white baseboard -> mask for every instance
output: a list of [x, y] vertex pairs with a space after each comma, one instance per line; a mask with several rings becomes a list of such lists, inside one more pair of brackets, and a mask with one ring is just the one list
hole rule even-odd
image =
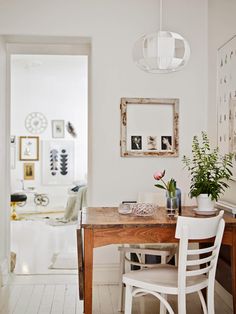
[[119, 264], [95, 264], [94, 267], [93, 275], [93, 279], [95, 284], [118, 284], [119, 282]]
[[223, 286], [217, 281], [215, 281], [215, 291], [224, 301], [233, 311], [233, 298], [231, 294], [223, 288]]
[[7, 285], [9, 278], [9, 272], [8, 261], [9, 260], [5, 259], [0, 263], [0, 287]]

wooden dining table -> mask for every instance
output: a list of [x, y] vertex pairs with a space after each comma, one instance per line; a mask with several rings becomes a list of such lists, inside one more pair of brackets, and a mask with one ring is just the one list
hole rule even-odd
[[[118, 214], [118, 207], [89, 207], [83, 209], [79, 218], [79, 222], [77, 232], [78, 270], [79, 278], [79, 289], [80, 299], [84, 299], [84, 314], [92, 314], [92, 299], [93, 295], [92, 291], [93, 277], [93, 249], [112, 244], [132, 244], [155, 243], [171, 243], [178, 242], [175, 236], [176, 218], [171, 219], [167, 217], [165, 208], [157, 208], [153, 216], [145, 217], [139, 217], [131, 214], [127, 215]], [[225, 213], [224, 217], [226, 224], [223, 239], [223, 244], [231, 246], [231, 264], [232, 280], [233, 302], [234, 308], [232, 313], [236, 314], [236, 219]], [[181, 214], [184, 216], [197, 217], [192, 207], [183, 207]], [[202, 216], [203, 220], [207, 216]]]

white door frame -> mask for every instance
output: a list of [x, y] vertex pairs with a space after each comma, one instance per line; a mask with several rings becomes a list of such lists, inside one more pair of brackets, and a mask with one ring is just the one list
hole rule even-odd
[[[91, 42], [89, 38], [73, 37], [59, 37], [37, 36], [0, 36], [0, 46], [1, 44], [5, 45], [6, 55], [6, 79], [5, 86], [6, 96], [0, 105], [4, 107], [1, 111], [5, 113], [5, 126], [4, 124], [5, 132], [4, 131], [6, 143], [5, 148], [5, 158], [6, 158], [4, 167], [5, 173], [5, 184], [2, 195], [3, 198], [2, 203], [6, 205], [0, 209], [6, 213], [2, 213], [5, 225], [3, 245], [0, 238], [0, 288], [1, 286], [1, 279], [4, 272], [6, 276], [4, 268], [8, 260], [8, 271], [9, 273], [10, 249], [10, 131], [11, 127], [10, 120], [11, 105], [10, 92], [11, 91], [10, 86], [11, 79], [10, 74], [10, 70], [11, 54], [32, 54], [65, 55], [88, 55], [88, 91], [90, 91], [90, 69]], [[89, 140], [90, 120], [90, 92], [88, 92], [88, 138]], [[90, 178], [89, 168], [90, 157], [88, 160], [88, 183]], [[89, 157], [90, 146], [88, 144], [88, 155]], [[1, 248], [4, 244], [3, 252], [1, 252]], [[1, 41], [3, 39], [4, 44]]]

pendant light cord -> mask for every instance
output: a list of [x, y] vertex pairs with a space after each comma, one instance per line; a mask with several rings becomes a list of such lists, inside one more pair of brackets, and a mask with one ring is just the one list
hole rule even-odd
[[159, 30], [162, 31], [162, 0], [160, 0], [160, 25]]

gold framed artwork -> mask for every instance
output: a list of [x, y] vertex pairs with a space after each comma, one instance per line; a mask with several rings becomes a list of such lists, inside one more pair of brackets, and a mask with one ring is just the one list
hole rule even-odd
[[34, 165], [35, 167], [34, 163], [24, 163], [23, 168], [24, 166], [24, 180], [34, 180], [35, 178], [35, 169]]
[[121, 98], [120, 108], [121, 118], [121, 135], [120, 144], [122, 157], [151, 157], [155, 156], [168, 157], [177, 157], [179, 153], [179, 99], [167, 99], [145, 98]]
[[27, 136], [21, 136], [19, 142], [19, 159], [23, 161], [34, 161], [39, 160], [39, 137], [35, 136], [36, 137], [31, 136], [25, 137]]

